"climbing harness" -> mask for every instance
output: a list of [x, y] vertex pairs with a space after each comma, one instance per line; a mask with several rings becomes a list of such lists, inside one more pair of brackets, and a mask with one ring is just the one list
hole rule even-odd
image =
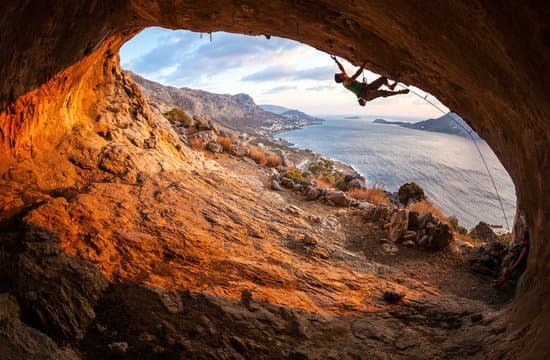
[[428, 94], [422, 95], [405, 85], [401, 83], [397, 85], [409, 90], [412, 93], [425, 101], [443, 114], [443, 116], [447, 116], [454, 122], [464, 130], [466, 131], [472, 140], [483, 163], [492, 184], [501, 208], [507, 228], [511, 231], [504, 208], [502, 200], [493, 177], [491, 173], [488, 165], [472, 133], [473, 129], [468, 129], [462, 124], [452, 115], [452, 111], [446, 112], [439, 106], [428, 99]]

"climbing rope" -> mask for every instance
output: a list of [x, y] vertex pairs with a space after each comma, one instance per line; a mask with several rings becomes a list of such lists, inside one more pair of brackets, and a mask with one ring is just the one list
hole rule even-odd
[[472, 133], [474, 129], [468, 129], [462, 124], [452, 115], [452, 111], [446, 112], [439, 106], [433, 102], [428, 99], [428, 94], [422, 95], [405, 85], [398, 82], [398, 85], [408, 90], [415, 95], [422, 99], [435, 108], [441, 112], [443, 116], [447, 116], [454, 122], [464, 130], [466, 131], [472, 140], [482, 161], [493, 186], [495, 192], [501, 208], [507, 228], [511, 231], [508, 221], [504, 208], [503, 203], [495, 182], [488, 165], [477, 143], [475, 138]]

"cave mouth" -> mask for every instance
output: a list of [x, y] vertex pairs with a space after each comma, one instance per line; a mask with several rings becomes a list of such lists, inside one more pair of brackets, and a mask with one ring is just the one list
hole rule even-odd
[[[328, 54], [298, 42], [275, 37], [251, 36], [218, 32], [206, 34], [152, 27], [142, 30], [120, 48], [121, 67], [147, 80], [174, 87], [207, 91], [211, 94], [245, 94], [251, 96], [256, 104], [272, 104], [313, 114], [320, 119], [345, 121], [354, 118], [371, 121], [377, 119], [412, 122], [439, 118], [439, 122], [449, 122], [447, 129], [435, 122], [431, 126], [463, 137], [467, 141], [426, 133], [426, 139], [414, 132], [403, 132], [398, 140], [393, 140], [398, 135], [390, 131], [386, 136], [392, 139], [382, 144], [377, 144], [353, 156], [342, 154], [342, 143], [359, 150], [365, 145], [358, 139], [376, 133], [368, 139], [374, 142], [384, 135], [380, 127], [366, 131], [360, 127], [349, 128], [363, 132], [354, 139], [344, 139], [348, 129], [340, 131], [340, 137], [334, 132], [311, 132], [312, 141], [305, 135], [296, 136], [292, 133], [273, 134], [304, 149], [309, 148], [340, 161], [357, 164], [355, 169], [367, 178], [369, 185], [383, 186], [386, 190], [394, 192], [404, 183], [414, 181], [425, 188], [432, 201], [448, 215], [456, 218], [469, 229], [481, 222], [503, 227], [497, 231], [510, 231], [515, 214], [515, 190], [511, 178], [487, 143], [474, 131], [474, 139], [468, 136], [471, 129], [458, 115], [446, 115], [450, 110], [438, 100], [421, 89], [411, 87], [412, 93], [390, 98], [380, 98], [368, 103], [367, 107], [358, 106], [354, 95], [333, 82], [332, 75], [339, 70]], [[231, 115], [207, 111], [196, 105], [156, 98], [165, 113], [168, 109], [168, 101], [173, 107], [192, 115], [206, 115], [238, 131], [243, 122], [229, 119]], [[371, 82], [381, 76], [365, 69], [357, 80]], [[153, 95], [148, 83], [136, 78], [146, 95]], [[342, 59], [350, 76], [357, 69]], [[360, 158], [374, 155], [370, 165]], [[334, 139], [340, 147], [325, 147]], [[258, 118], [258, 129], [243, 128], [254, 133], [262, 126]], [[400, 154], [392, 154], [387, 148], [395, 149]], [[483, 165], [483, 161], [488, 161], [488, 170]], [[503, 201], [504, 213], [498, 201]], [[417, 129], [429, 126], [418, 124]], [[375, 157], [379, 152], [384, 152], [383, 156]], [[480, 149], [476, 152], [475, 140]], [[424, 144], [421, 149], [416, 143]], [[491, 181], [495, 181], [496, 191]]]
[[[356, 64], [366, 59], [370, 68], [391, 78], [426, 89], [467, 119], [494, 150], [516, 185], [519, 208], [524, 210], [531, 233], [531, 253], [527, 270], [522, 279], [513, 305], [503, 318], [509, 321], [500, 331], [500, 346], [508, 358], [544, 358], [550, 351], [546, 338], [550, 326], [547, 302], [550, 273], [547, 260], [550, 248], [546, 239], [550, 229], [550, 205], [542, 194], [548, 193], [549, 164], [548, 160], [550, 104], [547, 99], [550, 84], [540, 79], [550, 61], [547, 20], [550, 9], [547, 3], [512, 3], [495, 5], [480, 1], [448, 4], [386, 4], [348, 3], [335, 5], [328, 2], [282, 2], [237, 4], [233, 2], [189, 4], [185, 1], [161, 2], [128, 1], [116, 8], [105, 2], [36, 5], [9, 1], [0, 5], [4, 18], [0, 42], [4, 50], [0, 56], [0, 67], [7, 76], [0, 79], [0, 105], [4, 111], [0, 115], [2, 157], [0, 167], [4, 179], [12, 180], [13, 188], [31, 181], [33, 189], [69, 183], [74, 174], [66, 173], [49, 150], [69, 131], [79, 131], [88, 139], [95, 134], [108, 134], [87, 126], [98, 119], [96, 99], [109, 92], [114, 81], [122, 81], [112, 60], [122, 44], [142, 28], [156, 25], [206, 32], [218, 30], [292, 38], [346, 58]], [[77, 168], [86, 169], [91, 165], [78, 160], [83, 154], [77, 151], [66, 155]], [[21, 205], [22, 200], [12, 197], [2, 213]], [[28, 171], [33, 165], [54, 171], [44, 173]], [[105, 155], [112, 160], [119, 153], [114, 149]], [[32, 26], [23, 26], [29, 18], [35, 19]], [[21, 168], [13, 167], [14, 161], [26, 164]], [[128, 94], [133, 92], [132, 85], [126, 82]], [[106, 161], [102, 166], [117, 171]]]

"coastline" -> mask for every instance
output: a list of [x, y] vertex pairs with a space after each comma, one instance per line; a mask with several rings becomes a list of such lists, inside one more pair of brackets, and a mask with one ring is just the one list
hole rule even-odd
[[[362, 174], [351, 165], [335, 159], [327, 155], [315, 152], [309, 149], [301, 149], [295, 144], [281, 138], [277, 138], [276, 135], [281, 133], [295, 131], [309, 126], [323, 123], [326, 120], [315, 122], [310, 124], [294, 128], [276, 132], [267, 136], [262, 137], [262, 143], [278, 150], [282, 150], [295, 167], [303, 169], [308, 163], [321, 158], [328, 159], [334, 162], [334, 166], [345, 175], [359, 176], [364, 177]], [[261, 139], [259, 135], [257, 139]]]
[[[339, 123], [327, 121], [329, 130], [310, 127], [296, 135], [291, 131], [278, 134], [285, 139], [275, 140], [289, 149], [300, 153], [311, 146], [318, 153], [311, 153], [331, 160], [350, 173], [364, 177], [371, 185], [380, 179], [386, 191], [395, 192], [402, 184], [413, 181], [421, 185], [435, 204], [448, 214], [456, 217], [469, 228], [473, 227], [481, 221], [506, 226], [500, 207], [495, 202], [493, 189], [485, 171], [479, 170], [469, 162], [465, 162], [465, 168], [460, 165], [454, 167], [446, 163], [443, 156], [458, 156], [453, 149], [460, 149], [458, 164], [462, 164], [469, 153], [477, 154], [471, 140], [452, 134], [424, 131], [427, 141], [433, 140], [436, 145], [442, 141], [451, 141], [452, 145], [447, 152], [438, 152], [428, 159], [420, 157], [424, 162], [419, 165], [423, 172], [411, 171], [410, 166], [415, 156], [425, 154], [420, 151], [413, 151], [409, 157], [408, 151], [397, 158], [385, 157], [386, 152], [395, 156], [391, 147], [398, 146], [402, 141], [384, 140], [379, 148], [378, 139], [382, 136], [396, 135], [410, 137], [414, 142], [421, 132], [412, 130], [418, 130], [373, 123], [366, 133], [367, 137], [363, 139], [363, 135], [337, 140], [335, 135], [341, 127]], [[495, 170], [496, 179], [503, 200], [508, 219], [512, 218], [515, 211], [515, 198], [512, 187], [506, 187], [507, 174], [504, 168]], [[355, 153], [351, 147], [343, 152], [331, 152], [333, 145], [339, 142], [354, 141], [368, 141], [367, 151], [379, 153], [381, 155], [371, 155], [372, 161], [366, 166], [360, 156], [365, 150]], [[446, 181], [445, 176], [454, 176], [458, 171], [465, 180], [458, 185], [451, 183], [450, 188], [440, 185]], [[361, 134], [363, 127], [353, 123], [349, 128], [342, 124], [348, 133], [342, 132], [346, 137], [352, 134]], [[490, 147], [481, 149], [487, 152], [488, 159], [495, 159], [490, 164], [498, 166], [498, 158], [490, 154]], [[472, 201], [467, 202], [462, 198], [458, 200], [451, 194], [459, 194], [467, 191], [467, 198]], [[388, 133], [376, 131], [377, 127], [384, 128], [395, 128]], [[407, 167], [403, 167], [404, 171], [396, 170], [408, 160]], [[355, 168], [352, 160], [357, 160], [359, 166]], [[339, 160], [334, 159], [326, 153], [338, 156]], [[386, 169], [382, 165], [395, 165]], [[472, 163], [478, 164], [477, 156]], [[425, 143], [422, 148], [417, 147], [413, 150], [424, 149]], [[431, 145], [425, 149], [434, 150]], [[393, 179], [388, 182], [384, 176]], [[324, 153], [323, 149], [330, 151]], [[480, 214], [484, 214], [481, 219]]]

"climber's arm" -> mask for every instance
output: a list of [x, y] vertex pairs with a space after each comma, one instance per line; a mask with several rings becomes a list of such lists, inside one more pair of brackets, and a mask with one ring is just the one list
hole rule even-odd
[[340, 70], [343, 74], [347, 75], [345, 70], [343, 66], [334, 55], [331, 55], [331, 57], [336, 63]]
[[351, 78], [351, 80], [356, 80], [363, 71], [366, 65], [366, 63], [364, 63]]

